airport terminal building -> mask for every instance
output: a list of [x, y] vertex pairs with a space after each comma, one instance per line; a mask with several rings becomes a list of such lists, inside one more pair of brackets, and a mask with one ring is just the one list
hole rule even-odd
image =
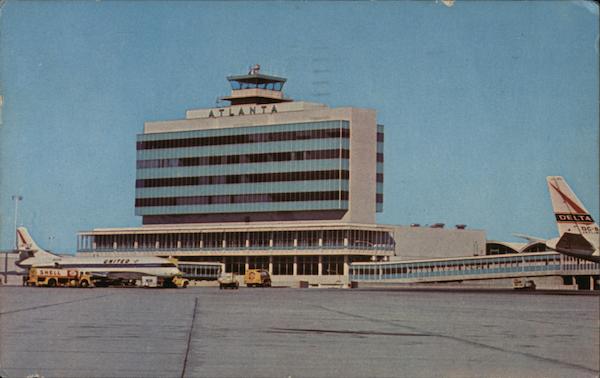
[[431, 253], [438, 257], [485, 255], [485, 232], [474, 230], [391, 226], [376, 224], [376, 213], [383, 211], [384, 153], [384, 125], [378, 124], [375, 110], [350, 107], [331, 108], [323, 104], [291, 100], [285, 97], [282, 90], [286, 79], [262, 74], [256, 65], [247, 75], [230, 76], [231, 95], [221, 99], [230, 103], [226, 107], [187, 110], [185, 119], [145, 123], [143, 133], [137, 136], [137, 157], [135, 213], [142, 217], [143, 226], [132, 228], [96, 229], [78, 234], [78, 255], [153, 255], [177, 257], [181, 261], [224, 262], [227, 271], [242, 274], [249, 268], [261, 268], [270, 270], [274, 282], [307, 281], [316, 284], [347, 283], [350, 264], [356, 262], [381, 261]]

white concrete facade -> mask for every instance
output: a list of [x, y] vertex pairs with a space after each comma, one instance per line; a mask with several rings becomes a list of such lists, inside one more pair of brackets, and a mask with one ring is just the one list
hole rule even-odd
[[470, 256], [484, 256], [486, 253], [486, 236], [485, 231], [481, 230], [455, 229], [450, 229], [423, 227], [394, 226], [394, 237], [396, 241], [396, 253], [392, 260], [414, 260], [432, 258], [466, 257]]

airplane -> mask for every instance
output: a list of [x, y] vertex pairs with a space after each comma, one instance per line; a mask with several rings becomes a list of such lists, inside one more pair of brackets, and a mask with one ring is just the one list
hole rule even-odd
[[564, 178], [559, 176], [548, 176], [547, 179], [548, 188], [559, 233], [559, 237], [547, 240], [537, 238], [524, 235], [514, 234], [531, 241], [545, 242], [546, 247], [559, 253], [589, 261], [600, 262], [599, 237], [599, 228], [587, 210], [571, 189]]
[[175, 263], [164, 258], [156, 257], [80, 257], [62, 256], [51, 253], [39, 247], [35, 242], [25, 227], [19, 227], [17, 231], [18, 243], [18, 249], [21, 253], [19, 260], [16, 265], [25, 269], [32, 268], [69, 268], [84, 271], [90, 274], [92, 278], [104, 282], [118, 280], [134, 280], [139, 279], [143, 276], [156, 276], [165, 286], [169, 286], [173, 278], [182, 274]]

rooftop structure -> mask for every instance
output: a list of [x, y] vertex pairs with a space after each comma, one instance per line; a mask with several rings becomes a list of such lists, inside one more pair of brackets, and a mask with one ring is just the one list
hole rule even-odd
[[229, 101], [231, 105], [254, 104], [267, 104], [287, 102], [293, 101], [283, 97], [282, 88], [287, 79], [259, 73], [261, 66], [257, 64], [252, 67], [247, 75], [228, 76], [227, 79], [230, 82], [232, 90], [231, 96], [221, 98], [221, 100]]

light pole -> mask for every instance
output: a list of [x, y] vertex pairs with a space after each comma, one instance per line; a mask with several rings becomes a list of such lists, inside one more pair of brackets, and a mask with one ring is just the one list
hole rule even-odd
[[18, 249], [17, 230], [17, 225], [18, 209], [18, 205], [19, 201], [23, 200], [23, 196], [19, 195], [14, 195], [13, 194], [12, 199], [15, 203], [14, 222], [15, 242], [15, 249]]
[[[17, 226], [17, 220], [18, 202], [22, 200], [23, 198], [22, 196], [18, 195], [13, 195], [11, 200], [15, 201], [15, 227], [14, 231], [15, 233], [15, 249], [19, 250], [18, 249], [16, 230]], [[4, 268], [4, 283], [7, 284], [7, 278], [8, 274], [7, 270], [8, 266], [8, 251], [3, 255], [5, 255]]]

